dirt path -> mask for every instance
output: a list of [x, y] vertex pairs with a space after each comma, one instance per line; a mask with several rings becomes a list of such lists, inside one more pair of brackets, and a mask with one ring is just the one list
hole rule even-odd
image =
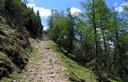
[[23, 79], [26, 79], [27, 81], [38, 82], [67, 82], [68, 80], [68, 74], [66, 72], [66, 68], [64, 68], [60, 61], [57, 59], [53, 52], [48, 46], [49, 41], [43, 41], [37, 42], [33, 40], [31, 40], [32, 44], [32, 46], [33, 46], [35, 50], [34, 55], [36, 55], [35, 59], [33, 58], [31, 58], [29, 63], [25, 71], [24, 70]]

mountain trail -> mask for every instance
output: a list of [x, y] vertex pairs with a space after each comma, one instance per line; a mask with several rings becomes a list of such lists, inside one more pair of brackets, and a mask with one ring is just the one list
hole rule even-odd
[[32, 82], [67, 82], [68, 80], [68, 73], [66, 72], [66, 68], [62, 65], [61, 61], [59, 61], [53, 51], [48, 47], [49, 41], [38, 41], [38, 42], [34, 40], [31, 39], [32, 46], [34, 50], [33, 56], [34, 55], [36, 56], [32, 58], [31, 58], [28, 65], [23, 74], [23, 79], [27, 80], [29, 82], [29, 81]]

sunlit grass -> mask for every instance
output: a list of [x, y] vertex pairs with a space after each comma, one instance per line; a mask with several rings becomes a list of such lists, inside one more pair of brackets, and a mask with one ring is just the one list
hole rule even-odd
[[81, 66], [77, 63], [64, 55], [60, 50], [56, 44], [52, 41], [49, 41], [49, 46], [52, 50], [53, 48], [53, 50], [56, 55], [60, 60], [61, 62], [62, 60], [62, 62], [67, 69], [68, 73], [69, 71], [69, 76], [70, 80], [73, 80], [73, 82], [81, 82], [81, 80], [84, 80], [86, 82], [96, 82], [96, 79], [94, 73], [93, 74], [92, 70], [85, 68]]

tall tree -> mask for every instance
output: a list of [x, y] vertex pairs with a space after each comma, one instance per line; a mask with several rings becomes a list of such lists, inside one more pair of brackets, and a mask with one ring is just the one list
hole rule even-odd
[[87, 23], [88, 21], [87, 26], [88, 28], [92, 29], [93, 37], [90, 37], [95, 39], [93, 39], [94, 41], [94, 48], [95, 52], [91, 53], [96, 55], [93, 55], [95, 62], [94, 72], [95, 72], [98, 77], [99, 82], [100, 81], [104, 81], [105, 79], [106, 78], [102, 79], [103, 78], [102, 73], [101, 71], [103, 67], [105, 67], [107, 62], [106, 61], [104, 55], [105, 54], [107, 54], [102, 52], [107, 52], [107, 38], [106, 40], [107, 36], [106, 38], [107, 33], [106, 33], [108, 30], [108, 26], [107, 24], [109, 20], [109, 12], [110, 12], [106, 5], [104, 0], [89, 0], [88, 3], [84, 4], [83, 2], [82, 4], [85, 10], [85, 14], [84, 15], [86, 18], [85, 19]]
[[68, 18], [67, 23], [67, 39], [68, 45], [68, 49], [67, 49], [69, 53], [72, 53], [73, 47], [73, 42], [75, 38], [75, 17], [72, 16], [70, 9], [67, 10], [68, 15], [67, 13], [67, 20]]

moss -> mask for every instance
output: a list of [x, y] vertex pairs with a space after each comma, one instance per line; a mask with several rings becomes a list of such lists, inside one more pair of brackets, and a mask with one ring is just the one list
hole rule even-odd
[[10, 63], [12, 61], [6, 56], [8, 55], [2, 52], [0, 52], [0, 60], [5, 62], [6, 63]]
[[0, 22], [2, 23], [6, 23], [6, 21], [4, 17], [0, 16]]
[[14, 67], [11, 61], [7, 56], [8, 55], [2, 52], [0, 52], [0, 78], [2, 78], [2, 77], [7, 75], [11, 73], [12, 73], [14, 68], [12, 67]]
[[16, 34], [16, 30], [11, 27], [10, 27], [6, 24], [4, 24], [0, 23], [0, 34], [11, 37], [12, 35]]

